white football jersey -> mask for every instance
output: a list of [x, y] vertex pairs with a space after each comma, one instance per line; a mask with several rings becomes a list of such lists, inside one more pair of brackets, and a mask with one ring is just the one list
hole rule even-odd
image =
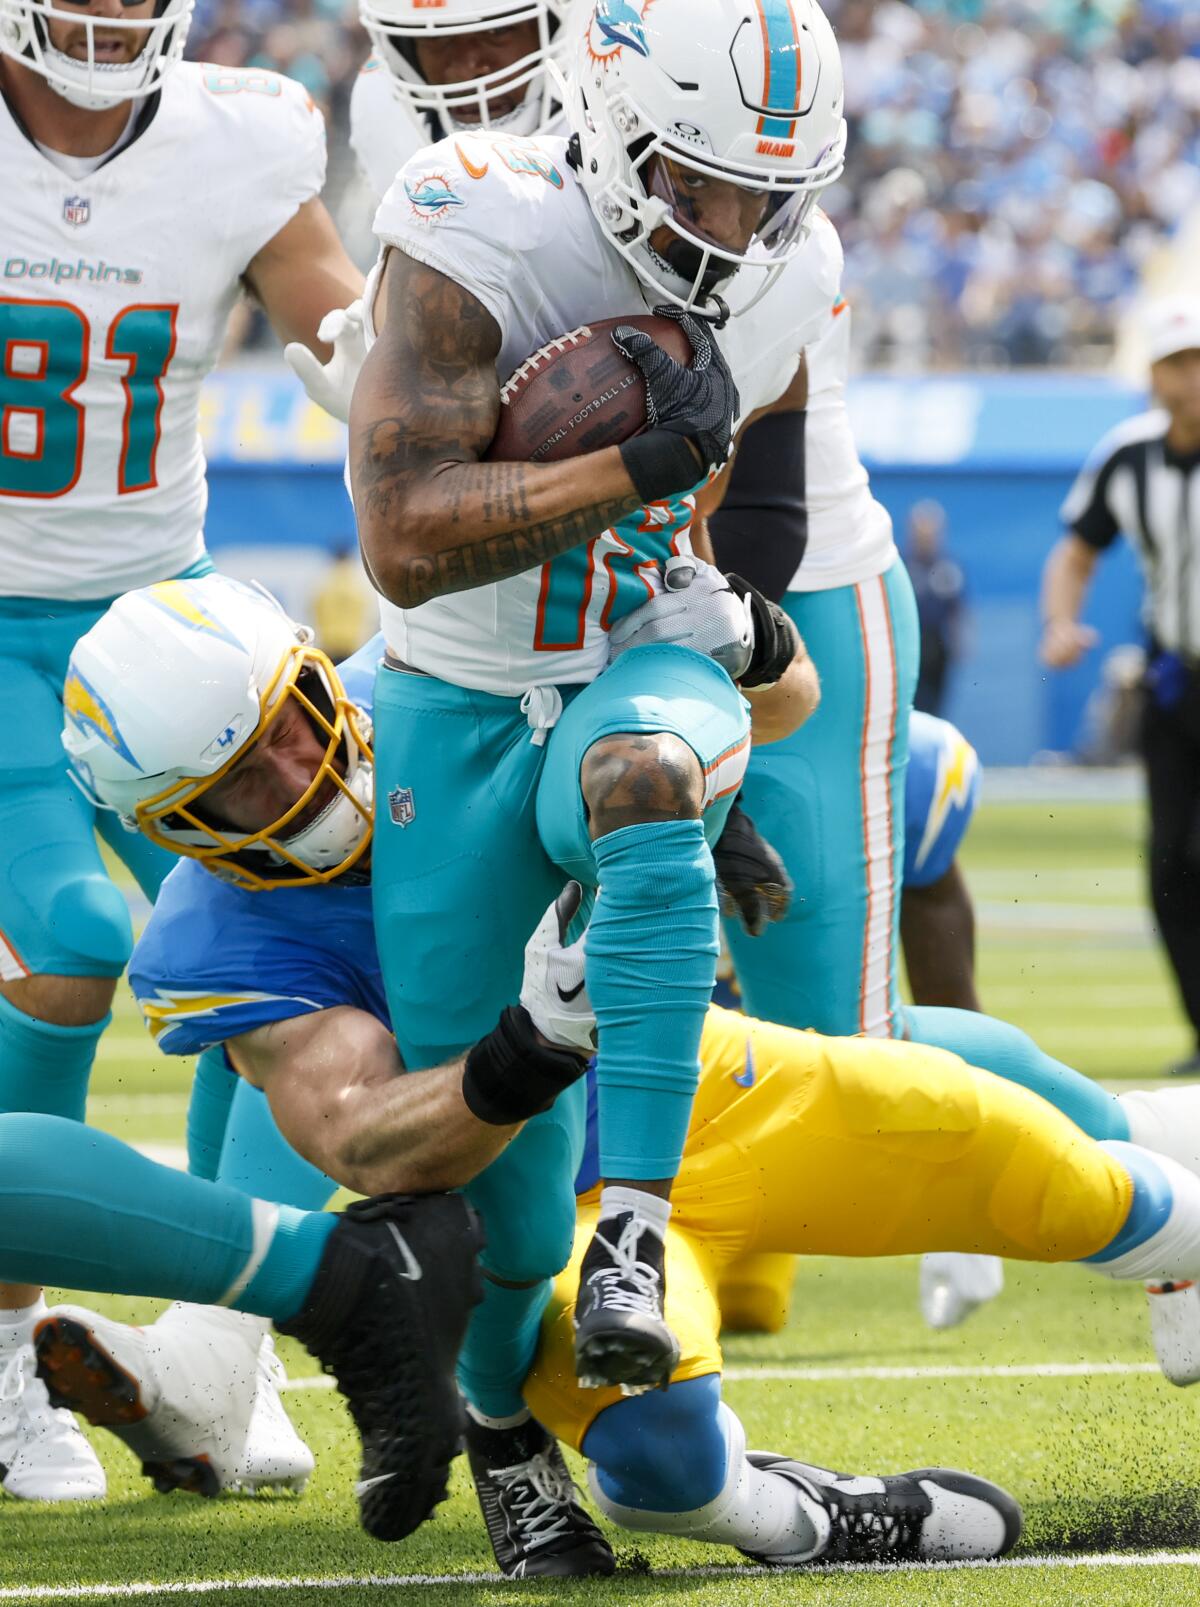
[[216, 362], [242, 274], [257, 253], [324, 184], [324, 122], [302, 85], [274, 73], [184, 63], [166, 79], [155, 114], [140, 134], [88, 177], [71, 178], [27, 138], [0, 97], [0, 524], [0, 595], [78, 600], [104, 598], [175, 575], [202, 557], [206, 502], [205, 463], [198, 432], [201, 382]]
[[371, 56], [360, 70], [351, 93], [349, 141], [377, 204], [387, 192], [399, 172], [420, 149], [428, 145], [434, 136], [422, 118], [419, 122], [394, 92], [391, 74], [376, 56]]
[[851, 313], [844, 299], [831, 304], [821, 338], [806, 350], [809, 380], [806, 420], [806, 501], [808, 512], [808, 540], [804, 557], [788, 590], [810, 592], [851, 585], [884, 573], [897, 558], [890, 515], [871, 493], [867, 471], [859, 459], [846, 406], [846, 390], [851, 344]]
[[[503, 381], [542, 346], [588, 322], [647, 312], [647, 293], [631, 268], [609, 245], [567, 160], [567, 140], [560, 136], [520, 139], [494, 134], [459, 135], [421, 151], [395, 179], [376, 214], [375, 231], [384, 246], [395, 246], [465, 286], [495, 318], [503, 337], [496, 372]], [[672, 554], [689, 551], [694, 500], [683, 496], [649, 507], [551, 562], [511, 579], [441, 597], [410, 611], [382, 602], [382, 623], [389, 645], [403, 662], [460, 685], [513, 697], [536, 685], [588, 683], [606, 666], [610, 624], [661, 588], [662, 563]], [[743, 418], [782, 395], [794, 374], [803, 348], [822, 326], [837, 290], [840, 255], [833, 230], [824, 224], [815, 231], [816, 250], [803, 252], [755, 307], [715, 335], [738, 383]], [[742, 290], [734, 278], [728, 298], [734, 308], [757, 287]]]

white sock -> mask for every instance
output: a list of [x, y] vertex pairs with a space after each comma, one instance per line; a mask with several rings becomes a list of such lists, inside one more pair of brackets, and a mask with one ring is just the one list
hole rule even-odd
[[594, 1500], [605, 1515], [623, 1527], [683, 1536], [700, 1541], [736, 1546], [759, 1555], [787, 1556], [797, 1561], [809, 1560], [824, 1551], [831, 1527], [825, 1509], [779, 1475], [753, 1467], [745, 1456], [745, 1432], [736, 1415], [723, 1402], [720, 1408], [726, 1435], [728, 1455], [726, 1484], [706, 1506], [687, 1512], [663, 1512], [622, 1506], [607, 1498], [596, 1477], [594, 1464], [589, 1466], [589, 1481]]
[[1179, 1087], [1121, 1093], [1118, 1098], [1129, 1124], [1131, 1142], [1160, 1155], [1167, 1155], [1195, 1174], [1200, 1175], [1200, 1087]]
[[662, 1240], [665, 1236], [671, 1212], [671, 1201], [642, 1190], [624, 1186], [604, 1185], [601, 1192], [600, 1205], [600, 1222], [627, 1213], [632, 1213]]
[[467, 1413], [471, 1420], [483, 1427], [499, 1431], [509, 1430], [522, 1425], [530, 1420], [531, 1414], [528, 1407], [511, 1416], [501, 1417], [492, 1417], [484, 1414], [467, 1401], [465, 1404]]
[[43, 1293], [32, 1305], [19, 1308], [0, 1308], [0, 1351], [9, 1352], [32, 1344], [34, 1326], [48, 1312]]
[[[1166, 1177], [1171, 1189], [1170, 1210], [1164, 1223], [1140, 1244], [1109, 1260], [1088, 1262], [1096, 1271], [1113, 1278], [1146, 1281], [1200, 1281], [1200, 1179], [1178, 1162], [1159, 1152], [1153, 1156], [1154, 1163]], [[1115, 1153], [1120, 1159], [1120, 1146], [1115, 1146]]]

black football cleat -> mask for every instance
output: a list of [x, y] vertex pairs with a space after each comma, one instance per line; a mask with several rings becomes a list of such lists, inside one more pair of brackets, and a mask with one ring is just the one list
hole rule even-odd
[[830, 1522], [827, 1542], [814, 1553], [792, 1556], [743, 1553], [762, 1565], [792, 1568], [809, 1564], [993, 1559], [1009, 1552], [1021, 1536], [1023, 1521], [1020, 1505], [1001, 1488], [977, 1476], [948, 1469], [921, 1469], [891, 1477], [846, 1475], [770, 1453], [750, 1452], [747, 1459], [756, 1467], [780, 1475], [825, 1509]]
[[619, 1386], [625, 1395], [635, 1395], [656, 1387], [666, 1387], [681, 1355], [678, 1342], [665, 1320], [665, 1249], [662, 1239], [630, 1212], [600, 1221], [582, 1262], [575, 1314], [575, 1355], [577, 1379], [582, 1388]]
[[497, 1563], [506, 1578], [609, 1576], [614, 1572], [615, 1558], [607, 1541], [584, 1508], [556, 1440], [534, 1418], [510, 1429], [492, 1429], [467, 1418], [466, 1445], [472, 1476]]
[[330, 1236], [308, 1301], [297, 1317], [276, 1327], [301, 1340], [336, 1379], [357, 1427], [362, 1445], [361, 1471], [355, 1488], [363, 1528], [378, 1540], [397, 1541], [414, 1532], [446, 1495], [450, 1465], [459, 1447], [465, 1417], [455, 1380], [455, 1366], [470, 1314], [482, 1293], [476, 1257], [485, 1240], [476, 1214], [459, 1195], [440, 1194], [427, 1196], [383, 1195], [351, 1204]]

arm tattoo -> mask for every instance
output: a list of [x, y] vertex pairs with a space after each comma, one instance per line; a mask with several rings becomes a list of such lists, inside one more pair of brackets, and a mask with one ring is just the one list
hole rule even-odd
[[[473, 588], [525, 572], [594, 537], [639, 506], [637, 495], [591, 501], [550, 516], [536, 511], [531, 501], [539, 481], [546, 487], [546, 467], [479, 460], [494, 436], [501, 403], [495, 365], [501, 334], [490, 314], [464, 287], [395, 250], [387, 263], [387, 322], [365, 368], [351, 423], [352, 480], [363, 548], [370, 568], [383, 582], [386, 596], [408, 609], [445, 593]], [[577, 474], [567, 500], [579, 500], [575, 487], [587, 480]]]

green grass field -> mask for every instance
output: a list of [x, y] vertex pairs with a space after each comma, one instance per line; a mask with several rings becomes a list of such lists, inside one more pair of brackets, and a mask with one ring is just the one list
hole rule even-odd
[[[199, 1499], [150, 1495], [126, 1449], [102, 1433], [95, 1439], [110, 1476], [110, 1500], [94, 1507], [49, 1508], [0, 1503], [0, 1602], [140, 1596], [152, 1602], [229, 1590], [238, 1604], [373, 1603], [404, 1598], [431, 1607], [545, 1598], [556, 1603], [734, 1604], [969, 1604], [1179, 1603], [1199, 1601], [1200, 1481], [1194, 1472], [1196, 1403], [1153, 1372], [1140, 1290], [1107, 1285], [1079, 1270], [1009, 1267], [1005, 1295], [956, 1332], [932, 1334], [917, 1313], [915, 1262], [809, 1262], [801, 1266], [790, 1328], [774, 1338], [730, 1340], [728, 1395], [756, 1445], [840, 1464], [887, 1471], [937, 1462], [970, 1467], [1004, 1483], [1024, 1501], [1028, 1524], [1017, 1567], [769, 1576], [735, 1568], [730, 1554], [696, 1545], [613, 1536], [622, 1565], [617, 1580], [596, 1586], [477, 1584], [462, 1576], [490, 1572], [491, 1557], [462, 1469], [438, 1518], [399, 1548], [385, 1548], [360, 1535], [350, 1491], [354, 1462], [347, 1416], [331, 1390], [303, 1386], [313, 1367], [302, 1351], [282, 1347], [297, 1386], [285, 1399], [317, 1456], [318, 1472], [305, 1497]], [[990, 804], [979, 815], [965, 859], [980, 910], [982, 995], [987, 1006], [1032, 1031], [1047, 1048], [1097, 1077], [1152, 1078], [1189, 1045], [1143, 910], [1137, 812], [1131, 804]], [[131, 1008], [123, 1007], [101, 1050], [90, 1114], [95, 1122], [138, 1144], [181, 1146], [188, 1068], [157, 1056]], [[143, 1318], [159, 1309], [150, 1302], [105, 1301], [107, 1308]]]

